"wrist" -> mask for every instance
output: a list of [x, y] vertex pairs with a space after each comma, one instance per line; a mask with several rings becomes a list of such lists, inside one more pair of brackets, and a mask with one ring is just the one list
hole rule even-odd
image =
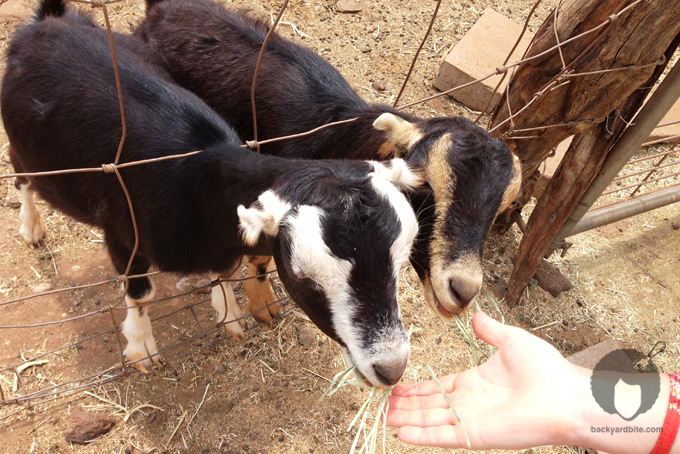
[[[623, 454], [628, 453], [642, 454], [650, 452], [659, 436], [658, 430], [662, 427], [667, 407], [670, 390], [670, 380], [666, 374], [638, 374], [650, 380], [660, 379], [659, 393], [652, 407], [629, 421], [620, 416], [617, 409], [605, 411], [596, 400], [591, 389], [592, 370], [578, 368], [578, 377], [574, 382], [574, 387], [570, 391], [574, 397], [571, 408], [574, 417], [566, 434], [569, 445], [582, 447]], [[619, 404], [625, 404], [626, 400], [640, 402], [640, 390], [624, 388], [614, 391], [615, 395], [610, 396]], [[610, 381], [613, 387], [620, 380], [621, 374], [612, 373]], [[621, 380], [625, 382], [635, 382], [631, 380]]]

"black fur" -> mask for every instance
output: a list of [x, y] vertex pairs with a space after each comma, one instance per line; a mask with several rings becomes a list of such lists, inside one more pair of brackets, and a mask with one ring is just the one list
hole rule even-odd
[[[323, 233], [333, 254], [355, 262], [356, 288], [372, 285], [373, 293], [358, 292], [361, 313], [398, 313], [389, 248], [401, 229], [392, 206], [373, 189], [369, 174], [374, 168], [366, 162], [290, 160], [259, 154], [240, 147], [241, 141], [225, 121], [193, 94], [173, 84], [138, 38], [114, 34], [126, 113], [127, 133], [120, 163], [203, 150], [200, 154], [191, 157], [119, 169], [133, 202], [139, 233], [139, 248], [129, 274], [145, 273], [152, 264], [161, 270], [184, 273], [232, 271], [243, 255], [274, 255], [287, 290], [325, 333], [341, 343], [342, 333], [335, 332], [327, 300], [312, 281], [289, 279], [290, 254], [286, 228], [277, 238], [263, 238], [254, 248], [243, 243], [239, 234], [237, 205], [252, 206], [260, 194], [269, 189], [294, 207], [302, 204], [319, 206], [328, 222]], [[60, 1], [44, 0], [36, 21], [18, 30], [10, 45], [0, 100], [3, 122], [11, 143], [12, 161], [18, 170], [30, 172], [96, 167], [113, 162], [122, 131], [112, 62], [106, 32], [95, 26], [89, 17], [55, 7]], [[45, 200], [68, 215], [104, 230], [108, 250], [118, 273], [124, 272], [135, 242], [128, 205], [115, 175], [96, 172], [30, 178], [32, 185]], [[136, 300], [150, 292], [149, 279], [132, 279], [128, 294]], [[381, 314], [365, 322], [375, 331], [384, 321]]]

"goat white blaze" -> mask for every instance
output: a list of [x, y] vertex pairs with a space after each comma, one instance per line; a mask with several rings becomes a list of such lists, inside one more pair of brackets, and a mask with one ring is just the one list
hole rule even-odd
[[22, 204], [19, 215], [22, 222], [20, 232], [26, 242], [32, 245], [38, 245], [45, 235], [45, 232], [40, 220], [40, 215], [34, 200], [34, 190], [30, 189], [30, 184], [22, 184], [19, 190], [22, 200]]
[[[395, 185], [407, 188], [412, 188], [422, 183], [422, 178], [411, 170], [403, 160], [398, 159], [387, 162], [391, 168], [386, 167], [383, 163], [371, 162], [376, 172], [371, 174], [371, 181], [376, 192], [389, 201], [396, 214], [400, 224], [400, 232], [390, 249], [390, 253], [393, 263], [393, 277], [395, 281], [395, 301], [398, 297], [398, 284], [401, 267], [409, 260], [412, 247], [418, 232], [418, 222], [412, 207], [404, 195], [399, 191]], [[401, 321], [401, 316], [397, 305], [398, 324], [391, 326], [383, 326], [377, 334], [376, 350], [373, 356], [380, 362], [386, 364], [394, 363], [395, 358], [408, 358], [410, 354], [410, 346]]]
[[[245, 320], [241, 319], [243, 314], [236, 301], [231, 283], [227, 282], [221, 282], [220, 284], [212, 288], [211, 295], [211, 304], [217, 313], [217, 323], [224, 323], [225, 331], [237, 339], [242, 340], [245, 336], [243, 328], [245, 325]], [[220, 276], [211, 272], [210, 277], [213, 281]], [[240, 271], [240, 266], [236, 268]]]
[[[422, 182], [419, 176], [411, 171], [402, 159], [391, 160], [391, 169], [381, 163], [370, 161], [377, 173], [371, 174], [373, 186], [377, 193], [389, 200], [395, 211], [400, 222], [401, 231], [395, 242], [391, 246], [390, 250], [394, 266], [395, 278], [398, 279], [401, 267], [409, 258], [412, 246], [418, 232], [418, 222], [411, 206], [405, 196], [396, 188], [395, 184], [409, 188], [413, 188]], [[385, 180], [385, 175], [390, 181]]]
[[137, 308], [136, 306], [152, 301], [155, 294], [155, 287], [151, 281], [151, 289], [148, 294], [138, 300], [134, 300], [128, 296], [124, 297], [128, 308], [126, 317], [122, 325], [122, 331], [128, 342], [124, 354], [128, 360], [134, 363], [139, 361], [141, 363], [136, 365], [142, 372], [147, 373], [147, 369], [153, 362], [160, 366], [159, 357], [149, 358], [142, 360], [142, 358], [158, 355], [157, 345], [153, 335], [151, 322], [148, 313], [148, 306]]
[[[345, 355], [350, 365], [356, 365], [358, 370], [373, 383], [381, 383], [373, 369], [376, 356], [368, 352], [364, 352], [362, 333], [355, 328], [354, 317], [353, 296], [349, 281], [353, 266], [351, 262], [334, 257], [323, 239], [321, 223], [322, 211], [319, 207], [303, 205], [298, 208], [297, 213], [291, 215], [283, 221], [290, 227], [291, 249], [291, 269], [294, 274], [308, 277], [321, 287], [329, 301], [333, 327], [345, 346]], [[375, 352], [382, 356], [382, 352]]]

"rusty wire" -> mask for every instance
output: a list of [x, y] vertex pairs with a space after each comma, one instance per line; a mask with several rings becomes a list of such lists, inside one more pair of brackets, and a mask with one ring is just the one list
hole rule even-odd
[[419, 55], [426, 41], [429, 36], [432, 29], [438, 13], [441, 4], [441, 0], [437, 0], [437, 2], [428, 27], [424, 36], [416, 52], [406, 76], [398, 94], [393, 104], [393, 108], [397, 108], [396, 107], [402, 95], [410, 77], [417, 61]]
[[[253, 119], [253, 127], [254, 137], [253, 142], [257, 144], [258, 135], [255, 97], [256, 83], [262, 61], [268, 41], [275, 30], [287, 6], [289, 0], [284, 0], [284, 1], [274, 22], [270, 28], [263, 42], [256, 65], [251, 88], [251, 103]], [[257, 148], [257, 152], [261, 151], [258, 143]]]

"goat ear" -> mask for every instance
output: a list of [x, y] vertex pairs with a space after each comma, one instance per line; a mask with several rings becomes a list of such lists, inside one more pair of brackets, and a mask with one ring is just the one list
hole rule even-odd
[[388, 161], [374, 162], [375, 168], [391, 182], [401, 190], [411, 190], [424, 184], [425, 179], [421, 172], [411, 168], [403, 159], [397, 158]]
[[272, 237], [277, 235], [279, 230], [279, 226], [286, 213], [290, 210], [291, 206], [282, 200], [272, 191], [267, 191], [261, 195], [257, 200], [249, 209], [242, 205], [238, 206], [237, 211], [242, 238], [247, 245], [254, 246], [258, 241], [262, 233]]
[[416, 125], [400, 117], [390, 113], [383, 113], [373, 123], [374, 128], [385, 131], [387, 138], [395, 147], [397, 156], [408, 156], [412, 147], [422, 136]]

